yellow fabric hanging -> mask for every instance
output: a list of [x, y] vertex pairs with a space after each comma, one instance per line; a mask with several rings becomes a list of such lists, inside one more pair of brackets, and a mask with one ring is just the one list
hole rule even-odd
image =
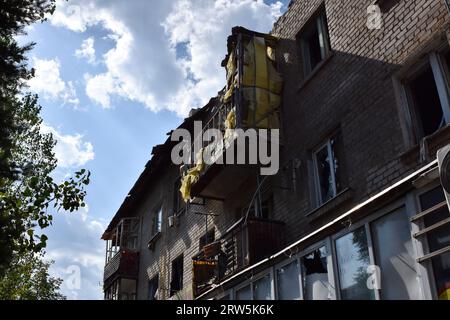
[[266, 45], [265, 39], [261, 37], [252, 37], [244, 45], [244, 61], [241, 92], [243, 97], [242, 121], [244, 126], [260, 128], [279, 128], [279, 123], [277, 111], [281, 101], [280, 96], [282, 89], [282, 79], [271, 60], [275, 58], [274, 48]]
[[182, 197], [185, 202], [188, 202], [191, 198], [191, 192], [190, 194], [192, 184], [196, 183], [198, 180], [200, 175], [204, 168], [203, 153], [203, 149], [202, 147], [196, 155], [196, 166], [188, 170], [186, 174], [182, 177], [180, 190]]
[[269, 46], [267, 46], [267, 56], [270, 60], [275, 61], [276, 61], [275, 50], [273, 47]]
[[224, 124], [226, 129], [234, 129], [236, 125], [236, 115], [234, 107], [233, 109], [231, 109], [227, 116]]

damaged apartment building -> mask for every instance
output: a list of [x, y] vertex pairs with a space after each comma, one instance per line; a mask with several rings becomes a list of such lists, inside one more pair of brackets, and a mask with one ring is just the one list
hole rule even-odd
[[[225, 140], [234, 141], [234, 129], [280, 129], [280, 167], [275, 175], [261, 176], [258, 164], [239, 165], [197, 162], [174, 165], [171, 160], [172, 149], [178, 142], [170, 139], [153, 148], [152, 156], [102, 236], [107, 245], [104, 278], [105, 299], [212, 299], [235, 300], [293, 299], [450, 299], [450, 215], [446, 198], [450, 135], [450, 16], [446, 0], [293, 0], [268, 35], [236, 27], [224, 42], [225, 88], [204, 107], [193, 110], [178, 128], [194, 132], [195, 121], [203, 121], [203, 131], [213, 127], [222, 131]], [[215, 149], [219, 159], [229, 144], [218, 145], [201, 141], [201, 152], [191, 156], [198, 159], [205, 150]], [[379, 13], [379, 25], [373, 25], [369, 15]]]

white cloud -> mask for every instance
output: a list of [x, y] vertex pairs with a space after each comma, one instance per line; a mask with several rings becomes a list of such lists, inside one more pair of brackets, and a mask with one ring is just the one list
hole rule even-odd
[[[49, 238], [48, 242], [46, 259], [55, 261], [50, 270], [51, 275], [59, 277], [64, 280], [60, 290], [70, 299], [101, 299], [103, 295], [102, 292], [101, 282], [104, 264], [104, 244], [100, 237], [105, 228], [105, 222], [90, 216], [88, 206], [75, 213], [66, 213], [55, 215], [52, 227], [44, 231]], [[74, 269], [79, 270], [81, 283], [79, 288], [70, 287], [73, 282]]]
[[75, 51], [75, 55], [76, 57], [81, 59], [82, 58], [86, 59], [89, 64], [94, 65], [97, 63], [96, 59], [96, 55], [94, 45], [94, 40], [93, 36], [83, 40], [83, 41], [80, 48]]
[[58, 166], [61, 168], [77, 167], [81, 166], [94, 159], [95, 154], [94, 152], [92, 143], [83, 141], [83, 136], [79, 134], [71, 135], [65, 135], [61, 133], [54, 128], [43, 123], [41, 126], [41, 131], [44, 133], [52, 133], [53, 136], [57, 143], [54, 149], [55, 154], [58, 161]]
[[99, 104], [104, 108], [111, 108], [110, 95], [116, 93], [120, 92], [118, 86], [118, 81], [112, 77], [110, 73], [104, 73], [102, 74], [98, 74], [94, 76], [86, 73], [84, 77], [86, 82], [86, 93], [89, 98], [93, 101]]
[[33, 66], [35, 70], [35, 77], [29, 80], [28, 83], [30, 90], [41, 95], [44, 99], [61, 100], [65, 104], [70, 104], [77, 106], [79, 103], [73, 83], [71, 81], [67, 82], [61, 79], [60, 72], [60, 63], [58, 59], [39, 59], [35, 57], [33, 59]]
[[[111, 97], [118, 96], [140, 103], [154, 111], [166, 109], [185, 116], [190, 108], [202, 106], [225, 85], [224, 71], [219, 64], [226, 53], [226, 39], [233, 26], [239, 25], [262, 32], [268, 32], [276, 18], [281, 14], [281, 3], [268, 4], [261, 0], [171, 0], [155, 2], [144, 0], [135, 0], [132, 5], [124, 1], [84, 0], [78, 2], [79, 6], [62, 1], [58, 1], [56, 13], [50, 19], [54, 25], [61, 26], [77, 32], [85, 32], [90, 26], [99, 25], [109, 32], [109, 38], [115, 40], [115, 46], [102, 56], [106, 69], [104, 73], [86, 76], [86, 94], [95, 102], [104, 107], [111, 107]], [[183, 43], [187, 49], [187, 56], [177, 56], [177, 47]]]

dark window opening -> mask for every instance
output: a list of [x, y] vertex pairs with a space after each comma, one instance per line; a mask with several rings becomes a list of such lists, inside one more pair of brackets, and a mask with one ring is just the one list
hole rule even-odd
[[183, 288], [183, 255], [181, 255], [172, 262], [171, 282], [170, 283], [170, 296], [172, 296]]
[[148, 299], [151, 300], [157, 300], [157, 294], [159, 283], [159, 277], [160, 276], [156, 275], [148, 282]]
[[429, 65], [424, 71], [409, 82], [409, 87], [413, 105], [420, 132], [418, 136], [422, 137], [427, 136], [435, 132], [445, 124], [445, 121], [441, 104], [439, 97], [438, 91], [432, 70]]
[[303, 59], [304, 73], [305, 76], [309, 74], [317, 65], [327, 57], [330, 50], [330, 46], [325, 8], [323, 6], [319, 12], [307, 25], [298, 37], [300, 47], [301, 55]]
[[201, 251], [206, 245], [211, 243], [214, 242], [215, 238], [215, 229], [212, 229], [202, 236], [199, 240], [199, 250]]
[[385, 13], [387, 12], [395, 6], [399, 1], [400, 0], [378, 0], [374, 3], [378, 5], [379, 5], [381, 12]]

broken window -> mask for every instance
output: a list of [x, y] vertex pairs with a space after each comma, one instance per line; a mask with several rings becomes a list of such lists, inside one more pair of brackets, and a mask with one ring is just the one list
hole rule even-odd
[[330, 45], [329, 40], [325, 7], [322, 7], [313, 19], [311, 20], [298, 37], [303, 64], [304, 74], [306, 76], [322, 61], [327, 57], [330, 51]]
[[325, 144], [320, 147], [314, 152], [313, 157], [315, 172], [315, 181], [318, 204], [322, 204], [335, 197], [338, 193], [342, 191], [343, 177], [343, 171], [341, 167], [342, 151], [341, 138], [339, 134], [337, 134], [328, 139]]
[[172, 261], [172, 267], [170, 287], [170, 296], [172, 296], [183, 288], [183, 255], [180, 256]]
[[303, 290], [305, 300], [327, 300], [329, 297], [329, 290], [330, 286], [328, 280], [328, 271], [326, 250], [324, 246], [301, 258], [302, 268]]
[[414, 126], [416, 139], [420, 139], [434, 133], [446, 124], [450, 122], [450, 116], [448, 75], [449, 52], [442, 53], [434, 53], [430, 54], [426, 63], [416, 72], [405, 81], [405, 89], [410, 111]]
[[159, 283], [159, 275], [155, 275], [148, 283], [148, 299], [151, 300], [157, 300], [157, 294]]
[[162, 230], [162, 207], [159, 207], [155, 212], [153, 216], [152, 227], [152, 236], [154, 236], [161, 232]]

